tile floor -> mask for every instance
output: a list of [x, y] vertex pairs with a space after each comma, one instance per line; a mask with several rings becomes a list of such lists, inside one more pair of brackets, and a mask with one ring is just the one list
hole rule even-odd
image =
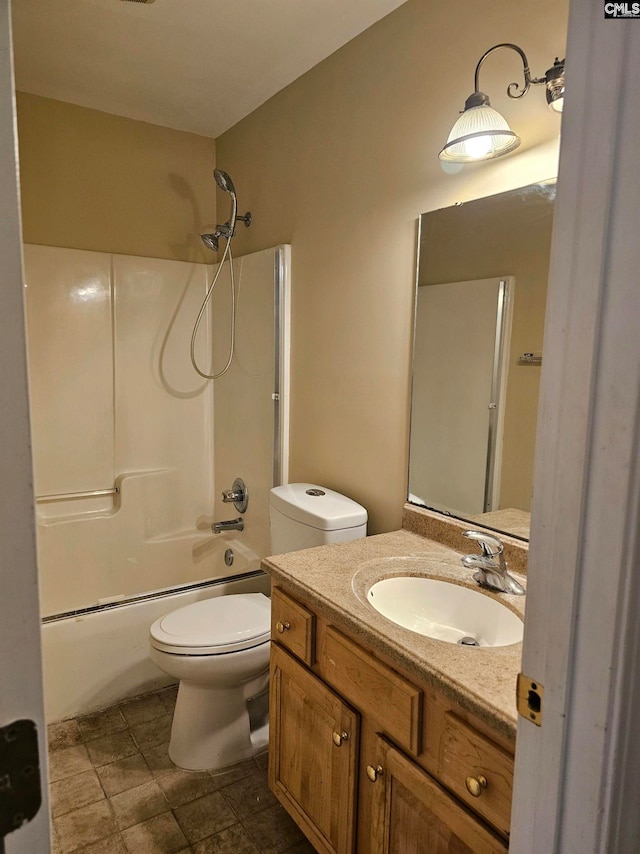
[[53, 854], [128, 854], [169, 854], [187, 852], [198, 854], [314, 854], [311, 846], [268, 789], [266, 753], [217, 773], [178, 771], [166, 754], [177, 688], [170, 688], [125, 702], [101, 712], [49, 726], [49, 751], [53, 829]]

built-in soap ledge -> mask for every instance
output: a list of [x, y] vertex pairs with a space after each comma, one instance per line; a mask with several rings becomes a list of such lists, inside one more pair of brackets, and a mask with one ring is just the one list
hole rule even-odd
[[[465, 521], [410, 504], [405, 504], [403, 509], [402, 528], [410, 532], [431, 540], [463, 554], [469, 553], [470, 549], [469, 540], [462, 536], [466, 530], [485, 527], [478, 521]], [[519, 573], [526, 574], [528, 558], [528, 542], [503, 533], [496, 534], [503, 544], [505, 557], [510, 570]], [[487, 530], [495, 532], [495, 528], [487, 526]]]

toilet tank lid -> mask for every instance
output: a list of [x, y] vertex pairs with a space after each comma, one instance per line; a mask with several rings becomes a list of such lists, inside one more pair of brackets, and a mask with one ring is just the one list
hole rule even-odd
[[272, 488], [270, 495], [270, 503], [272, 507], [290, 519], [315, 528], [328, 531], [357, 527], [367, 523], [367, 513], [366, 509], [348, 497], [325, 487], [309, 483], [293, 483]]

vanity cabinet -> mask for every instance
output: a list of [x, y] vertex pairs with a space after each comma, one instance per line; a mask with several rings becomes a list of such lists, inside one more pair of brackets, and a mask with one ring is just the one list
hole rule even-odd
[[304, 603], [275, 584], [272, 591], [272, 633], [269, 767], [269, 786], [318, 851], [328, 854], [486, 854], [507, 851], [513, 768], [513, 742], [498, 734], [427, 684], [419, 684]]
[[372, 759], [365, 766], [365, 776], [372, 792], [369, 820], [361, 825], [361, 835], [367, 839], [360, 849], [376, 854], [419, 854], [493, 854], [497, 851], [507, 851], [506, 846], [473, 817], [428, 774], [381, 736], [376, 734], [372, 748], [362, 760]]
[[347, 853], [354, 851], [357, 766], [359, 743], [359, 716], [336, 694], [277, 645], [273, 645], [271, 658], [269, 783], [273, 791], [307, 836], [321, 850]]

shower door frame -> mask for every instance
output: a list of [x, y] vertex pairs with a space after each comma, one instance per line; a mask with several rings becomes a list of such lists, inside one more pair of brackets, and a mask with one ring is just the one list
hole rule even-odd
[[290, 308], [291, 246], [287, 244], [276, 246], [275, 255], [274, 282], [275, 293], [274, 306], [275, 347], [275, 371], [273, 396], [274, 408], [274, 446], [273, 487], [288, 483], [289, 469], [289, 425], [290, 403]]

